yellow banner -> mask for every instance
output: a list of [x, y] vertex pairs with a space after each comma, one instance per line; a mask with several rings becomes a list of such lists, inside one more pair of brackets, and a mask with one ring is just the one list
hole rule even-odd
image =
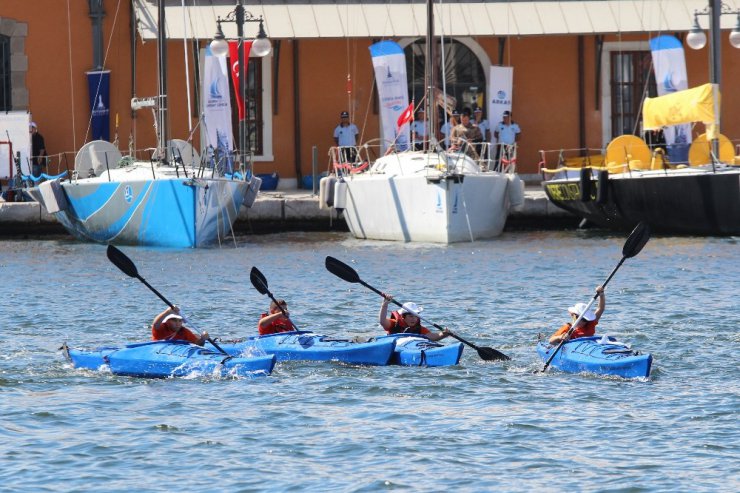
[[[645, 130], [657, 129], [666, 126], [697, 122], [702, 122], [706, 124], [710, 124], [716, 121], [713, 96], [714, 84], [708, 84], [654, 98], [646, 98], [643, 107], [643, 126]], [[717, 88], [717, 106], [719, 109], [719, 92]]]

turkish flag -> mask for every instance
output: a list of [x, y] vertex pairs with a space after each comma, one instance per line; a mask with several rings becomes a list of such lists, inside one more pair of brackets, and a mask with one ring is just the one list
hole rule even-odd
[[[242, 96], [239, 92], [239, 74], [238, 51], [238, 42], [234, 41], [229, 41], [229, 49], [230, 69], [235, 90], [235, 97], [237, 104], [239, 117], [239, 121], [245, 119], [245, 106], [243, 101], [242, 103]], [[244, 55], [244, 60], [246, 64], [244, 68], [245, 80], [245, 85], [248, 80], [247, 74], [249, 55], [253, 41], [243, 41]]]
[[401, 113], [397, 121], [397, 128], [400, 129], [404, 125], [408, 123], [414, 119], [414, 102], [412, 101], [408, 107]]

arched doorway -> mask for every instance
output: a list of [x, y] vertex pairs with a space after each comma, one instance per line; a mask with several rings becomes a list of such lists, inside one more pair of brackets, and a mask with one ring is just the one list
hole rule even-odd
[[[487, 71], [481, 61], [483, 56], [487, 59], [484, 51], [476, 44], [472, 46], [470, 42], [464, 42], [457, 39], [445, 38], [443, 45], [441, 39], [437, 40], [437, 53], [440, 58], [440, 69], [437, 74], [439, 89], [443, 88], [442, 81], [445, 81], [447, 95], [452, 96], [456, 101], [456, 109], [460, 111], [466, 107], [472, 109], [475, 105], [485, 108], [487, 81]], [[406, 59], [409, 88], [409, 97], [418, 103], [424, 97], [425, 49], [425, 38], [419, 38], [414, 40], [410, 40], [404, 47]], [[444, 60], [444, 70], [441, 70], [441, 60]], [[444, 56], [442, 56], [442, 46], [444, 46]]]

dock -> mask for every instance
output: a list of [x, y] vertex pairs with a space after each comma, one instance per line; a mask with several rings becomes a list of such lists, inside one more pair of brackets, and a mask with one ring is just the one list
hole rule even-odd
[[[258, 234], [277, 233], [289, 231], [349, 231], [344, 221], [334, 209], [323, 209], [319, 207], [319, 197], [306, 190], [280, 190], [261, 192], [251, 208], [242, 207], [234, 226], [235, 234]], [[511, 212], [507, 221], [506, 230], [568, 229], [577, 227], [580, 219], [570, 213], [558, 208], [548, 200], [543, 190], [538, 185], [525, 187], [525, 202], [521, 210]], [[67, 234], [65, 229], [38, 202], [0, 202], [0, 237], [14, 236], [63, 235]]]

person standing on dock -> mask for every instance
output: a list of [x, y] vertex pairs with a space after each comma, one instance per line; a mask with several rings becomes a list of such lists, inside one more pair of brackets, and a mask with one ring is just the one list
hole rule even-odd
[[[586, 310], [587, 306], [585, 303], [578, 303], [568, 308], [568, 310], [572, 318], [571, 323], [567, 323], [562, 326], [550, 337], [549, 342], [552, 345], [556, 345], [565, 340], [575, 339], [581, 337], [587, 337], [595, 335], [595, 328], [605, 309], [606, 300], [603, 287], [599, 286], [595, 289], [599, 297], [599, 303], [595, 312], [590, 309]], [[580, 316], [581, 318], [576, 327], [569, 336], [568, 333], [573, 325], [572, 325]]]
[[341, 147], [341, 157], [344, 163], [354, 163], [356, 156], [356, 138], [359, 133], [357, 126], [349, 121], [349, 113], [343, 110], [340, 114], [340, 122], [335, 129], [333, 134], [335, 145]]
[[29, 130], [31, 137], [31, 148], [32, 146], [31, 159], [32, 168], [30, 171], [34, 177], [39, 177], [44, 172], [46, 167], [46, 158], [47, 154], [45, 146], [45, 142], [43, 136], [38, 132], [38, 128], [36, 122], [31, 122], [29, 126]]
[[426, 118], [425, 111], [422, 106], [416, 113], [415, 120], [412, 122], [411, 127], [412, 137], [415, 149], [420, 150], [424, 148], [424, 143], [428, 138], [428, 124]]
[[450, 135], [452, 130], [458, 123], [460, 116], [459, 112], [455, 109], [451, 114], [449, 120], [440, 126], [438, 140], [444, 140], [444, 148], [447, 149], [450, 147]]
[[496, 160], [497, 164], [504, 159], [508, 164], [516, 154], [515, 149], [515, 145], [518, 140], [521, 130], [518, 124], [511, 119], [511, 112], [507, 110], [503, 112], [502, 121], [498, 123], [494, 131], [494, 136], [497, 142], [496, 151]]
[[451, 335], [447, 328], [440, 332], [432, 332], [428, 329], [420, 324], [421, 320], [419, 315], [424, 309], [413, 302], [408, 302], [403, 304], [400, 310], [391, 313], [391, 317], [387, 319], [387, 313], [388, 303], [393, 299], [392, 295], [384, 294], [379, 315], [379, 323], [388, 334], [397, 334], [401, 333], [418, 334], [422, 335], [433, 341], [437, 341]]
[[152, 324], [152, 340], [158, 341], [159, 340], [182, 340], [202, 346], [209, 337], [208, 331], [204, 331], [199, 337], [184, 325], [184, 319], [179, 313], [179, 307], [170, 307], [155, 317]]
[[471, 122], [471, 113], [469, 108], [464, 108], [461, 114], [461, 122], [452, 129], [450, 140], [452, 146], [451, 149], [460, 150], [468, 154], [472, 157], [477, 158], [478, 154], [477, 150], [478, 144], [482, 142], [482, 136], [479, 128]]

